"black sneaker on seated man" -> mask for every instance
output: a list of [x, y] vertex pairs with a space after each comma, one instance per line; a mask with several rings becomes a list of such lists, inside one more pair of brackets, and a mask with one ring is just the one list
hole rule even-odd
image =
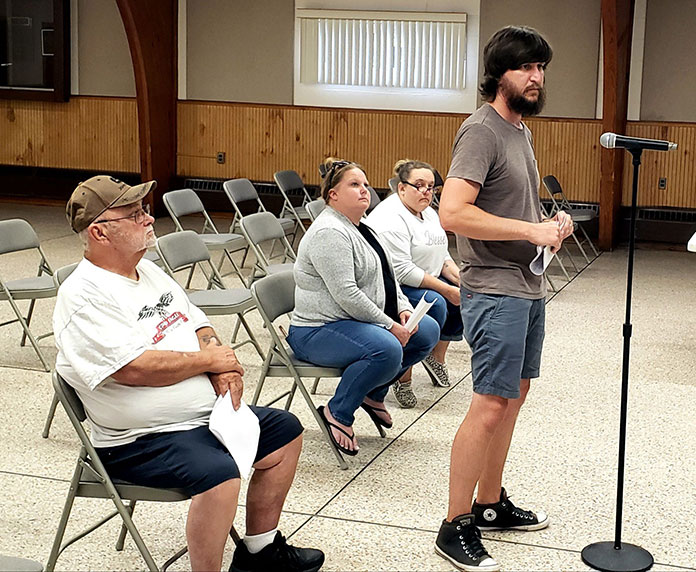
[[549, 525], [550, 520], [546, 514], [540, 511], [536, 513], [516, 507], [509, 499], [504, 488], [501, 488], [501, 494], [498, 502], [490, 504], [480, 504], [475, 500], [472, 507], [472, 511], [475, 516], [476, 525], [482, 530], [514, 530], [533, 531], [545, 528]]
[[451, 522], [444, 520], [438, 533], [435, 546], [435, 551], [458, 568], [470, 572], [496, 572], [500, 570], [500, 566], [487, 552], [481, 541], [481, 534], [474, 522], [474, 514], [466, 514], [455, 517]]
[[273, 542], [258, 552], [252, 554], [248, 549], [243, 540], [237, 545], [229, 571], [234, 572], [315, 572], [320, 570], [325, 558], [324, 553], [318, 549], [306, 548], [299, 548], [289, 545], [281, 533], [277, 532]]

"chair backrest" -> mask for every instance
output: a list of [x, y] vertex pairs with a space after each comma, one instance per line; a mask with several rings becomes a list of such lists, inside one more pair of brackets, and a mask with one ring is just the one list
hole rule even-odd
[[16, 252], [34, 248], [39, 248], [40, 245], [38, 237], [30, 224], [26, 221], [22, 219], [9, 219], [11, 220], [0, 221], [0, 254]]
[[292, 270], [289, 270], [269, 275], [260, 279], [251, 286], [251, 292], [260, 313], [269, 327], [279, 317], [290, 312], [294, 309], [295, 301], [295, 283]]
[[326, 208], [326, 204], [323, 198], [319, 198], [309, 202], [305, 207], [311, 218], [315, 220], [320, 213]]
[[243, 178], [224, 181], [223, 188], [230, 201], [235, 205], [250, 200], [259, 200], [259, 196], [255, 188], [249, 179]]
[[553, 216], [560, 210], [565, 210], [570, 211], [572, 208], [561, 187], [560, 183], [554, 175], [548, 175], [542, 178], [542, 182], [548, 193], [553, 203], [553, 208], [550, 214]]
[[84, 433], [84, 429], [81, 424], [86, 420], [86, 414], [83, 405], [74, 388], [67, 383], [56, 370], [53, 374], [53, 386], [58, 398], [63, 405], [76, 430], [78, 424], [81, 430], [77, 434]]
[[281, 224], [275, 216], [269, 212], [261, 212], [248, 215], [241, 218], [240, 222], [240, 226], [244, 235], [251, 244], [258, 245], [268, 240], [279, 239], [285, 239], [285, 234]]
[[388, 180], [388, 184], [391, 191], [393, 193], [397, 192], [398, 188], [399, 179], [396, 175]]
[[201, 213], [205, 210], [201, 200], [193, 190], [188, 188], [166, 192], [162, 197], [165, 206], [172, 217], [177, 218], [193, 214]]
[[156, 244], [156, 249], [166, 268], [172, 272], [175, 272], [190, 265], [199, 263], [210, 260], [210, 255], [208, 249], [198, 234], [190, 230], [172, 233], [158, 237]]
[[368, 189], [370, 192], [370, 204], [365, 213], [368, 214], [381, 202], [381, 200], [374, 188], [368, 185]]
[[230, 227], [230, 232], [232, 232], [239, 219], [244, 216], [240, 208], [239, 204], [252, 200], [256, 201], [258, 207], [256, 211], [261, 212], [266, 211], [254, 186], [249, 179], [242, 178], [223, 181], [223, 190], [230, 201], [235, 211], [234, 217]]
[[54, 279], [56, 286], [60, 286], [72, 273], [80, 262], [76, 262], [59, 268], [54, 272]]
[[284, 195], [291, 193], [291, 192], [300, 190], [304, 193], [303, 205], [311, 201], [312, 199], [311, 195], [307, 191], [303, 181], [297, 172], [293, 170], [284, 170], [274, 173], [274, 180]]

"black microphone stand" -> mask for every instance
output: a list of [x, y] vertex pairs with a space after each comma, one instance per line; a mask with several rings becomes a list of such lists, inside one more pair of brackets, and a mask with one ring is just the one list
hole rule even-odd
[[581, 557], [584, 563], [597, 570], [608, 572], [644, 572], [652, 567], [654, 560], [650, 552], [638, 546], [621, 541], [626, 433], [630, 339], [632, 331], [631, 319], [631, 303], [637, 205], [638, 175], [641, 161], [642, 147], [634, 147], [626, 149], [633, 155], [633, 180], [627, 276], [626, 317], [623, 327], [623, 356], [618, 467], [615, 536], [614, 542], [608, 541], [589, 544], [582, 550]]

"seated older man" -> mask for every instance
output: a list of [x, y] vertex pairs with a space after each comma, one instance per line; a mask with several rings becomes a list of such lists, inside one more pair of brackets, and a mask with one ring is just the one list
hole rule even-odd
[[[230, 393], [234, 407], [238, 409], [243, 389], [243, 370], [231, 348], [221, 343], [204, 314], [190, 302], [178, 284], [142, 256], [155, 242], [152, 217], [142, 199], [157, 185], [154, 181], [131, 187], [109, 176], [98, 176], [78, 185], [67, 204], [67, 218], [84, 243], [84, 258], [60, 289], [54, 315], [54, 328], [58, 352], [56, 369], [79, 394], [91, 423], [93, 442], [112, 477], [147, 486], [180, 488], [192, 495], [186, 528], [192, 570], [221, 570], [225, 543], [236, 513], [241, 476], [233, 458], [207, 427], [216, 394]], [[260, 440], [247, 496], [246, 537], [236, 548], [230, 571], [318, 571], [325, 560], [321, 550], [290, 547], [277, 529], [282, 506], [293, 479], [302, 444], [302, 425], [292, 414], [277, 409], [252, 407], [260, 422]]]

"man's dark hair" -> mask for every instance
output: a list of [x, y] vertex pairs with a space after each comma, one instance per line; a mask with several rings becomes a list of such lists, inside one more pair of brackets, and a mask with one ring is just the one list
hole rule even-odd
[[520, 26], [508, 26], [495, 33], [485, 46], [483, 55], [484, 65], [484, 76], [479, 91], [484, 100], [491, 101], [495, 99], [500, 78], [504, 75], [506, 71], [519, 69], [525, 63], [541, 62], [546, 65], [551, 61], [553, 53], [551, 48], [545, 39], [533, 28]]

